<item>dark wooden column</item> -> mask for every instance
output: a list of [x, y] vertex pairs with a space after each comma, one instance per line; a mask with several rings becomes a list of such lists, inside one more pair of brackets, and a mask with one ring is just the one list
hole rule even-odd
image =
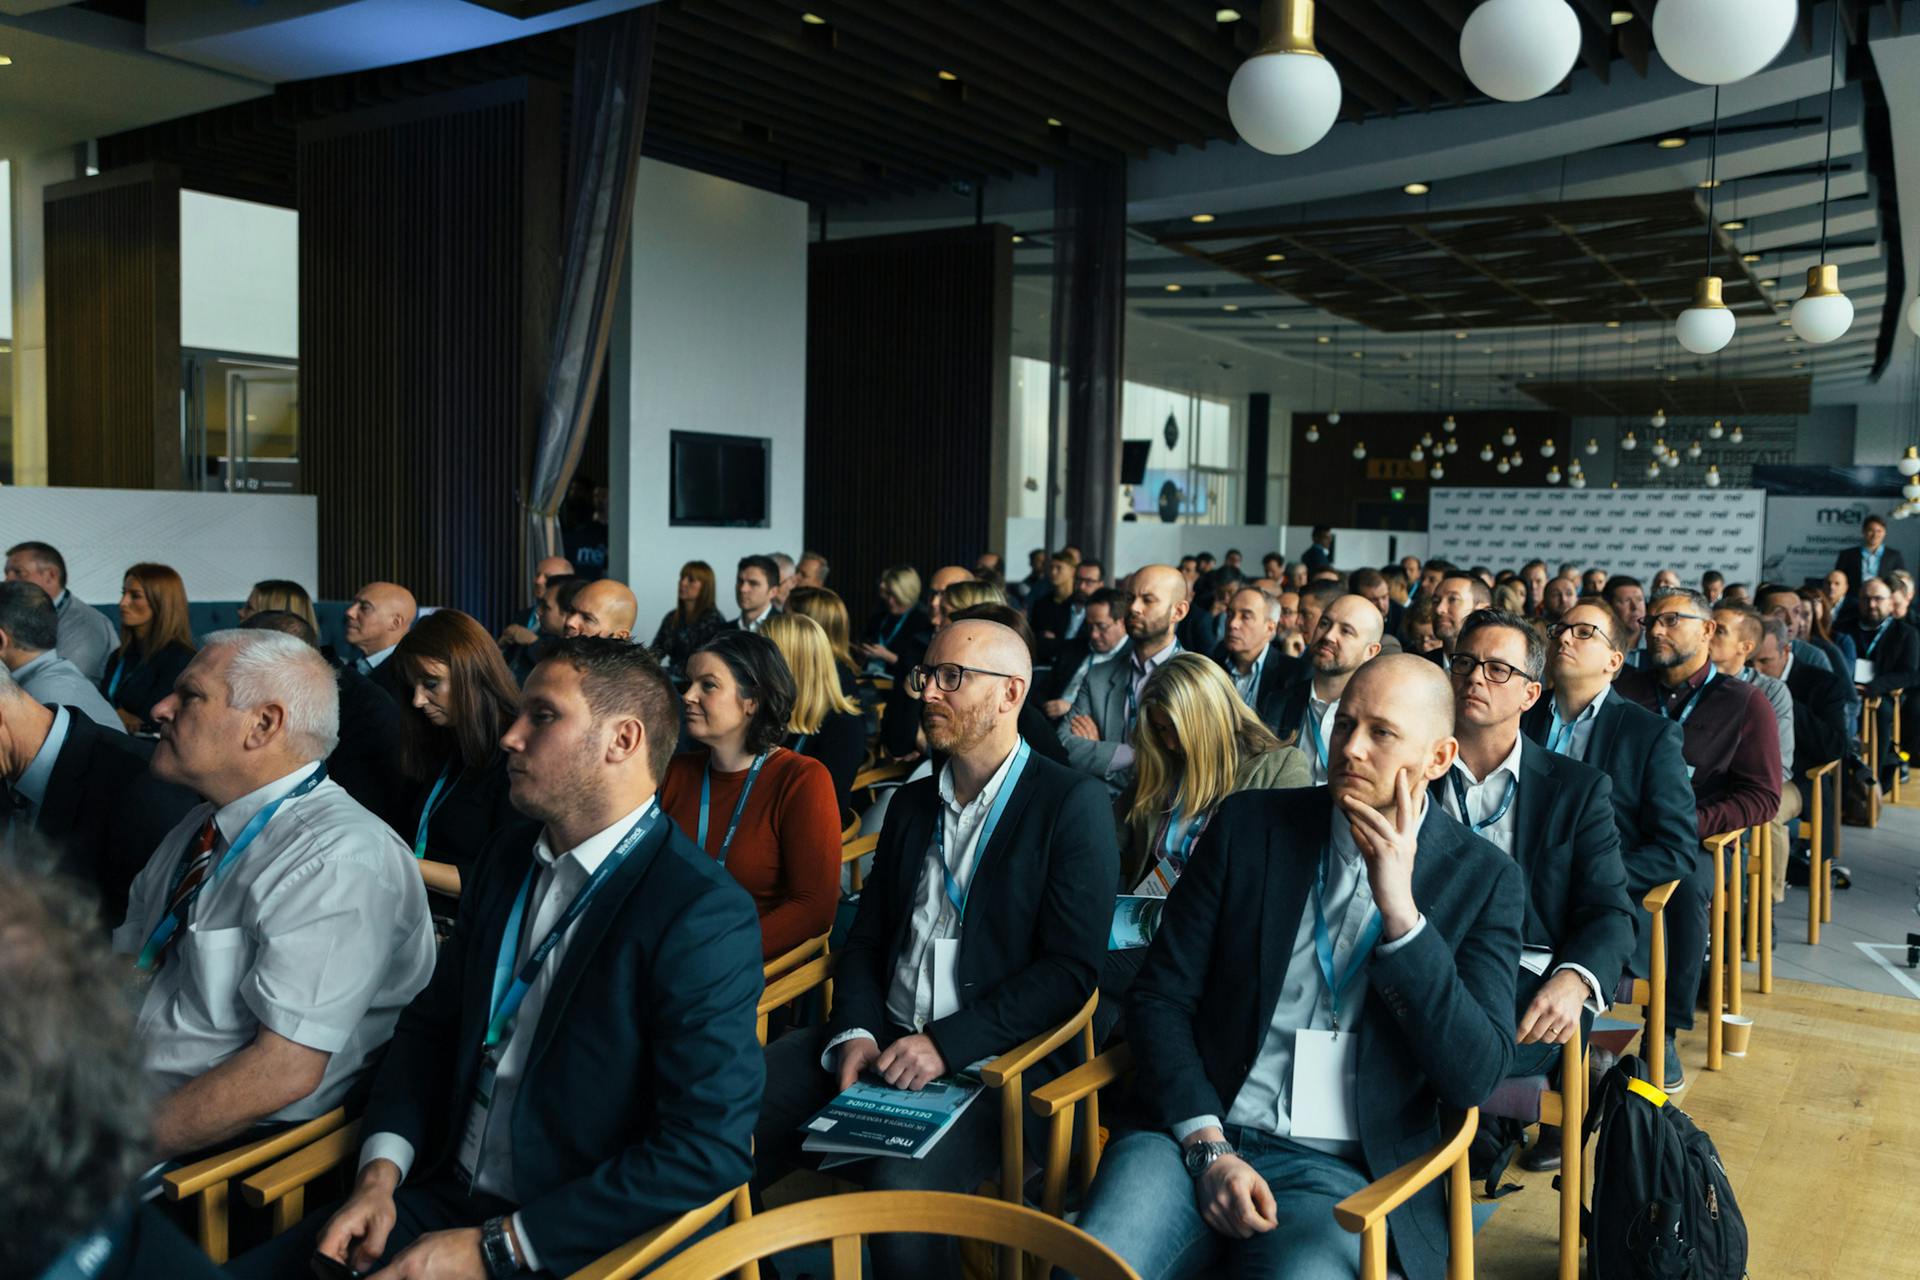
[[463, 608], [491, 627], [524, 604], [521, 508], [554, 305], [565, 158], [559, 90], [545, 81], [517, 78], [321, 121], [301, 128], [298, 152], [300, 231], [300, 341], [303, 485], [319, 499], [321, 591], [341, 599], [370, 579], [389, 579], [407, 585], [422, 603]]
[[832, 584], [846, 600], [856, 628], [876, 606], [874, 583], [888, 563], [913, 563], [924, 576], [945, 563], [971, 564], [980, 552], [998, 548], [1003, 529], [1006, 428], [1010, 366], [1011, 246], [1008, 229], [992, 225], [925, 233], [815, 243], [809, 261], [806, 449], [806, 543], [833, 563]]
[[48, 406], [48, 480], [52, 485], [144, 489], [181, 487], [179, 170], [167, 165], [143, 164], [47, 188], [44, 209]]

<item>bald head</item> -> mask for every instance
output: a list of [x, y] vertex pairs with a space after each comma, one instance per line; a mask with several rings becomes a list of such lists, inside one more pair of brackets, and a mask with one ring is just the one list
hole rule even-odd
[[553, 577], [566, 576], [574, 574], [574, 567], [570, 560], [561, 556], [548, 556], [539, 561], [536, 567], [534, 582], [533, 596], [536, 600], [544, 592], [547, 581]]
[[947, 565], [935, 571], [930, 580], [932, 591], [940, 591], [958, 582], [971, 580], [974, 576], [969, 569], [956, 565]]
[[575, 594], [565, 622], [565, 635], [628, 639], [637, 614], [637, 602], [633, 592], [624, 584], [608, 578], [586, 584]]
[[1337, 597], [1320, 616], [1308, 655], [1315, 674], [1321, 682], [1320, 696], [1338, 695], [1339, 686], [1359, 668], [1379, 653], [1384, 622], [1381, 612], [1364, 596], [1350, 594]]
[[[1031, 682], [1032, 664], [1026, 642], [1010, 627], [982, 619], [963, 619], [938, 632], [922, 663], [934, 676], [921, 689], [922, 723], [929, 746], [946, 754], [982, 782], [1017, 744], [1019, 714]], [[946, 688], [939, 676], [956, 668], [967, 668], [955, 688]]]
[[1395, 780], [1404, 773], [1416, 804], [1426, 784], [1446, 774], [1458, 750], [1453, 734], [1454, 694], [1444, 670], [1422, 657], [1404, 653], [1375, 656], [1352, 675], [1342, 693], [1329, 746], [1329, 783], [1337, 798], [1349, 796], [1382, 812], [1391, 812], [1396, 802]]
[[388, 582], [372, 582], [363, 587], [346, 609], [344, 636], [348, 643], [367, 655], [377, 654], [393, 647], [409, 630], [417, 613], [417, 605], [412, 593], [402, 586]]
[[1178, 568], [1162, 564], [1146, 565], [1135, 572], [1132, 578], [1133, 590], [1138, 594], [1152, 590], [1167, 602], [1187, 601], [1191, 595], [1188, 581]]
[[1135, 651], [1143, 660], [1155, 656], [1172, 643], [1177, 626], [1186, 616], [1190, 607], [1190, 594], [1186, 578], [1173, 566], [1156, 564], [1143, 567], [1131, 576], [1132, 595], [1126, 621], [1126, 631]]

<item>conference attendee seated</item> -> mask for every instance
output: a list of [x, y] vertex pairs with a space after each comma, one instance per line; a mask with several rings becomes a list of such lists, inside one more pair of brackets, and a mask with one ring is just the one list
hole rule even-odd
[[852, 801], [852, 783], [864, 760], [867, 736], [865, 718], [855, 701], [843, 691], [837, 675], [835, 659], [824, 629], [810, 617], [787, 610], [767, 620], [761, 633], [775, 645], [793, 680], [794, 696], [787, 723], [786, 749], [818, 761], [829, 772], [839, 813], [849, 812]]
[[630, 639], [637, 614], [637, 600], [628, 585], [611, 579], [603, 578], [582, 585], [572, 592], [564, 623], [564, 638], [602, 638], [626, 641]]
[[435, 953], [424, 889], [403, 842], [327, 777], [324, 762], [338, 734], [334, 673], [313, 647], [272, 630], [215, 631], [153, 713], [161, 728], [151, 767], [155, 778], [191, 789], [203, 798], [160, 844], [131, 886], [126, 920], [114, 934], [114, 946], [149, 977], [138, 1021], [145, 1061], [158, 1096], [153, 1122], [154, 1150], [164, 1159], [204, 1151], [268, 1127], [316, 1117], [342, 1104], [390, 1033], [401, 1009], [431, 977]]
[[772, 599], [776, 612], [783, 611], [787, 598], [791, 591], [798, 583], [796, 562], [784, 552], [770, 552], [767, 557], [774, 561], [779, 576], [772, 592]]
[[1309, 647], [1317, 634], [1319, 620], [1327, 607], [1346, 593], [1338, 583], [1317, 583], [1298, 591], [1296, 622], [1297, 631]]
[[1192, 592], [1189, 611], [1176, 629], [1176, 638], [1183, 649], [1205, 655], [1213, 652], [1223, 641], [1228, 601], [1244, 580], [1237, 570], [1219, 569], [1202, 575]]
[[1727, 602], [1725, 595], [1721, 604], [1712, 609], [1717, 628], [1709, 649], [1710, 659], [1721, 677], [1737, 679], [1756, 687], [1767, 700], [1775, 720], [1782, 765], [1781, 807], [1770, 824], [1776, 856], [1774, 863], [1775, 902], [1784, 899], [1789, 824], [1801, 815], [1799, 791], [1792, 785], [1797, 751], [1793, 696], [1784, 682], [1756, 668], [1751, 661], [1763, 635], [1762, 617], [1749, 605]]
[[1789, 633], [1791, 649], [1796, 664], [1815, 668], [1835, 674], [1832, 661], [1826, 650], [1805, 637], [1806, 628], [1811, 618], [1811, 607], [1794, 589], [1778, 584], [1762, 584], [1756, 592], [1756, 606], [1764, 619], [1780, 620]]
[[[1812, 799], [1811, 770], [1829, 762], [1845, 759], [1849, 751], [1848, 724], [1850, 686], [1833, 673], [1801, 662], [1790, 642], [1787, 625], [1771, 615], [1763, 621], [1761, 639], [1752, 656], [1753, 668], [1784, 683], [1792, 699], [1793, 749], [1790, 771], [1801, 814], [1809, 811]], [[1775, 898], [1782, 899], [1789, 863], [1807, 857], [1805, 849], [1787, 856], [1788, 845], [1777, 843], [1775, 859]], [[1826, 836], [1829, 855], [1836, 846], [1833, 833]], [[1791, 804], [1783, 795], [1783, 811]]]
[[1812, 586], [1802, 588], [1796, 593], [1805, 606], [1805, 638], [1822, 649], [1834, 665], [1835, 673], [1851, 681], [1854, 671], [1853, 663], [1858, 655], [1852, 636], [1843, 632], [1836, 622], [1828, 595], [1823, 588]]
[[796, 567], [796, 586], [817, 589], [826, 589], [831, 568], [830, 564], [826, 557], [817, 551], [804, 551]]
[[1901, 551], [1887, 545], [1887, 524], [1879, 514], [1870, 514], [1863, 520], [1860, 545], [1848, 548], [1840, 552], [1835, 561], [1834, 570], [1842, 575], [1856, 596], [1867, 581], [1875, 577], [1885, 578], [1906, 567]]
[[1424, 656], [1445, 649], [1435, 630], [1432, 598], [1422, 597], [1414, 601], [1402, 618], [1400, 637], [1403, 652]]
[[169, 694], [176, 679], [191, 660], [195, 651], [185, 590], [178, 574], [169, 566], [141, 562], [127, 569], [120, 602], [121, 644], [108, 657], [100, 687], [126, 729], [137, 732], [150, 726], [154, 704]]
[[1717, 605], [1725, 591], [1725, 582], [1724, 575], [1715, 570], [1709, 570], [1703, 573], [1701, 580], [1701, 593], [1712, 603]]
[[1330, 527], [1322, 525], [1313, 526], [1310, 535], [1311, 541], [1300, 557], [1300, 561], [1310, 573], [1329, 567], [1332, 563], [1331, 549], [1333, 544], [1333, 533]]
[[[1607, 775], [1564, 755], [1551, 753], [1519, 733], [1522, 715], [1541, 699], [1546, 641], [1522, 614], [1484, 609], [1469, 616], [1449, 661], [1456, 709], [1457, 757], [1439, 792], [1446, 810], [1515, 861], [1524, 873], [1527, 891], [1522, 966], [1516, 989], [1516, 1049], [1510, 1076], [1557, 1075], [1561, 1048], [1591, 1027], [1591, 1015], [1608, 1007], [1632, 951], [1634, 928]], [[1526, 1167], [1537, 1170], [1559, 1166], [1560, 1132], [1548, 1125], [1527, 1154]], [[1490, 1125], [1480, 1150], [1492, 1155], [1512, 1146], [1513, 1137]]]
[[[911, 565], [896, 565], [883, 572], [879, 581], [880, 609], [868, 618], [859, 642], [852, 647], [853, 654], [868, 674], [889, 676], [899, 682], [919, 659], [931, 637], [935, 623], [921, 603], [921, 578]], [[937, 591], [968, 576], [965, 570], [942, 570], [939, 576], [945, 579], [931, 584]]]
[[47, 706], [68, 706], [115, 733], [125, 732], [125, 725], [95, 684], [57, 650], [58, 615], [45, 591], [36, 583], [25, 580], [0, 581], [0, 662], [29, 696]]
[[[1096, 781], [1036, 756], [1019, 738], [1016, 721], [1031, 680], [1029, 650], [1017, 633], [993, 622], [958, 620], [937, 636], [911, 678], [920, 688], [927, 741], [945, 759], [936, 776], [900, 787], [891, 800], [874, 865], [837, 964], [832, 1015], [826, 1028], [797, 1030], [767, 1047], [767, 1094], [755, 1130], [758, 1184], [770, 1184], [799, 1161], [800, 1126], [841, 1088], [866, 1075], [907, 1091], [1006, 1051], [1064, 1021], [1082, 1007], [1095, 988], [1106, 948], [1118, 868], [1108, 792]], [[998, 1110], [982, 1101], [967, 1109], [923, 1160], [873, 1159], [835, 1172], [858, 1175], [873, 1189], [972, 1192], [1000, 1163]], [[886, 1234], [869, 1237], [874, 1276], [942, 1280], [962, 1274], [953, 1240], [917, 1234]], [[1040, 1083], [1063, 1066], [1050, 1058], [1026, 1078]]]
[[1397, 631], [1405, 609], [1393, 601], [1387, 577], [1380, 571], [1372, 569], [1359, 569], [1349, 575], [1347, 587], [1349, 593], [1362, 596], [1382, 612], [1384, 621], [1383, 638], [1383, 652], [1399, 652]]
[[347, 656], [346, 665], [352, 666], [398, 703], [404, 705], [412, 695], [404, 676], [388, 662], [400, 640], [414, 623], [418, 610], [413, 594], [401, 585], [385, 582], [372, 582], [360, 589], [345, 612], [344, 639], [355, 653]]
[[1028, 601], [1027, 610], [1031, 624], [1045, 653], [1051, 654], [1060, 641], [1070, 638], [1084, 618], [1084, 598], [1077, 599], [1076, 580], [1078, 563], [1063, 550], [1050, 556], [1047, 567], [1048, 590]]
[[1129, 742], [1137, 715], [1140, 691], [1153, 671], [1180, 649], [1174, 633], [1189, 611], [1186, 584], [1177, 567], [1150, 564], [1132, 574], [1132, 596], [1125, 624], [1129, 643], [1125, 659], [1093, 667], [1075, 698], [1066, 719], [1058, 727], [1059, 739], [1076, 769], [1105, 779], [1116, 795], [1124, 786], [1133, 764], [1133, 750]]
[[1378, 655], [1383, 620], [1377, 610], [1360, 596], [1339, 596], [1321, 616], [1307, 656], [1307, 670], [1298, 673], [1286, 691], [1275, 732], [1305, 752], [1314, 785], [1328, 781], [1333, 724], [1345, 689], [1357, 669]]
[[770, 555], [748, 555], [738, 562], [734, 595], [741, 614], [732, 623], [739, 630], [756, 632], [770, 615], [778, 610], [775, 595], [782, 577], [779, 565]]
[[748, 894], [676, 829], [654, 798], [678, 734], [674, 690], [648, 649], [603, 638], [563, 640], [527, 681], [520, 715], [504, 736], [514, 806], [535, 822], [500, 831], [478, 859], [433, 983], [404, 1010], [371, 1088], [353, 1193], [343, 1205], [316, 1213], [229, 1268], [230, 1274], [257, 1280], [307, 1276], [315, 1250], [362, 1275], [388, 1267], [394, 1276], [569, 1275], [618, 1245], [738, 1186], [753, 1170], [749, 1141], [764, 1076], [753, 1011], [762, 986], [759, 934]]
[[1549, 623], [1560, 620], [1575, 603], [1578, 597], [1578, 584], [1571, 577], [1557, 577], [1547, 582], [1543, 590], [1540, 617]]
[[539, 612], [548, 581], [553, 577], [574, 576], [573, 563], [562, 555], [543, 557], [536, 565], [527, 612], [521, 620], [507, 625], [500, 633], [497, 641], [503, 650], [528, 647], [538, 642], [541, 634]]
[[[1029, 696], [1021, 705], [1017, 720], [1017, 729], [1022, 740], [1033, 753], [1064, 767], [1071, 767], [1067, 751], [1060, 741], [1055, 726]], [[1025, 614], [1006, 603], [983, 603], [956, 610], [946, 624], [969, 620], [990, 622], [1013, 630], [1026, 647], [1030, 663], [1037, 663], [1038, 645]], [[929, 753], [935, 768], [945, 763], [941, 753], [936, 750]], [[919, 714], [917, 705], [912, 712], [903, 715], [903, 721], [918, 722]], [[919, 738], [919, 745], [926, 747], [924, 729]]]
[[59, 621], [58, 643], [54, 646], [88, 678], [97, 681], [104, 675], [108, 655], [120, 642], [113, 622], [105, 614], [75, 597], [67, 588], [68, 574], [65, 559], [57, 549], [43, 542], [21, 542], [8, 549], [5, 565], [5, 578], [9, 581], [26, 580], [40, 586], [54, 602]]
[[1645, 591], [1638, 579], [1625, 575], [1615, 575], [1606, 579], [1604, 587], [1599, 593], [1620, 618], [1625, 634], [1623, 646], [1627, 667], [1639, 669], [1645, 665], [1648, 637], [1643, 627], [1647, 608]]
[[704, 561], [694, 560], [683, 565], [678, 576], [676, 606], [664, 615], [649, 647], [669, 673], [683, 672], [692, 653], [731, 625], [716, 605], [716, 587], [712, 567]]
[[439, 894], [458, 895], [463, 876], [496, 830], [518, 818], [509, 798], [508, 757], [499, 744], [500, 736], [518, 715], [519, 690], [493, 640], [474, 618], [450, 608], [422, 618], [400, 642], [392, 659], [412, 694], [403, 714], [399, 759], [405, 790], [389, 821], [424, 865], [421, 869], [429, 888]]
[[773, 958], [830, 929], [839, 895], [841, 818], [832, 777], [821, 762], [781, 746], [789, 735], [795, 696], [794, 680], [773, 641], [762, 635], [736, 629], [717, 636], [690, 658], [682, 704], [687, 736], [696, 747], [673, 758], [661, 782], [660, 805], [681, 831], [751, 893], [759, 915], [764, 956]]
[[1473, 611], [1492, 607], [1492, 590], [1484, 580], [1472, 573], [1448, 569], [1438, 583], [1432, 597], [1434, 609], [1434, 633], [1441, 646], [1426, 653], [1427, 659], [1444, 668], [1467, 618]]
[[[1505, 1075], [1514, 1056], [1514, 994], [1526, 893], [1519, 866], [1445, 813], [1431, 791], [1454, 765], [1453, 700], [1446, 674], [1415, 655], [1385, 655], [1365, 665], [1349, 684], [1334, 727], [1330, 787], [1243, 792], [1225, 800], [1195, 850], [1127, 999], [1128, 1028], [1138, 1072], [1136, 1090], [1153, 1127], [1120, 1137], [1108, 1147], [1077, 1224], [1117, 1251], [1143, 1278], [1213, 1274], [1272, 1277], [1358, 1275], [1361, 1241], [1334, 1222], [1335, 1203], [1439, 1143], [1442, 1110], [1477, 1106]], [[1441, 1188], [1434, 1184], [1389, 1217], [1389, 1242], [1408, 1280], [1437, 1280], [1445, 1273], [1445, 1211]]]
[[[127, 737], [117, 723], [107, 728], [63, 705], [45, 705], [8, 675], [0, 671], [0, 771], [10, 800], [9, 843], [20, 847], [30, 830], [56, 870], [89, 887], [99, 900], [99, 921], [104, 930], [118, 925], [125, 916], [128, 887], [165, 836], [198, 801], [192, 792], [158, 781], [150, 775], [144, 746]], [[45, 595], [31, 582], [9, 582], [0, 591], [29, 590]]]
[[1892, 586], [1882, 578], [1871, 578], [1858, 589], [1851, 619], [1840, 628], [1840, 636], [1850, 641], [1857, 655], [1851, 677], [1863, 698], [1882, 698], [1881, 726], [1877, 732], [1880, 759], [1870, 763], [1881, 788], [1889, 787], [1898, 764], [1892, 730], [1891, 691], [1920, 687], [1920, 634], [1892, 616]]
[[[1758, 689], [1741, 681], [1718, 678], [1708, 648], [1718, 627], [1702, 595], [1685, 587], [1658, 591], [1646, 615], [1647, 675], [1637, 681], [1618, 680], [1616, 691], [1678, 724], [1695, 807], [1696, 839], [1767, 823], [1780, 807], [1782, 774], [1778, 730], [1771, 707]], [[1676, 1028], [1690, 1027], [1701, 969], [1686, 971], [1694, 956], [1705, 954], [1712, 886], [1711, 861], [1701, 852], [1666, 907], [1670, 958], [1667, 1015]], [[1670, 1046], [1667, 1061], [1678, 1058]]]
[[319, 634], [319, 622], [307, 590], [297, 582], [284, 579], [269, 579], [254, 583], [247, 598], [235, 611], [242, 625], [256, 613], [281, 611], [293, 613], [302, 619]]
[[533, 668], [565, 633], [566, 620], [574, 595], [588, 583], [586, 579], [570, 574], [550, 574], [546, 579], [534, 610], [534, 643], [504, 646], [502, 653], [516, 684], [522, 684]]
[[1229, 601], [1224, 641], [1215, 655], [1243, 702], [1275, 734], [1291, 733], [1291, 727], [1282, 725], [1287, 690], [1304, 668], [1303, 660], [1287, 655], [1277, 638], [1281, 612], [1280, 602], [1253, 588], [1241, 588]]
[[139, 1060], [132, 1008], [124, 996], [124, 969], [92, 924], [92, 906], [72, 883], [0, 862], [0, 1045], [7, 1046], [6, 1088], [0, 1091], [0, 1167], [0, 1276], [65, 1280], [218, 1280], [220, 1270], [156, 1211], [131, 1200], [137, 1175], [147, 1164], [147, 1083]]
[[1824, 581], [1824, 596], [1827, 609], [1829, 628], [1837, 634], [1846, 629], [1854, 609], [1855, 601], [1850, 593], [1856, 590], [1856, 582], [1843, 572], [1835, 568], [1826, 575]]
[[[1589, 765], [1606, 775], [1636, 933], [1629, 968], [1636, 978], [1651, 974], [1651, 917], [1641, 904], [1649, 891], [1670, 881], [1695, 882], [1701, 858], [1680, 726], [1622, 697], [1612, 684], [1624, 663], [1622, 622], [1602, 598], [1584, 597], [1550, 628], [1547, 669], [1553, 689], [1521, 717], [1522, 732], [1549, 751]], [[1705, 939], [1695, 931], [1690, 942], [1668, 946], [1667, 1032], [1693, 1026], [1692, 993], [1697, 990]], [[1678, 1090], [1684, 1081], [1677, 1052], [1665, 1054], [1666, 1087]], [[1669, 929], [1681, 913], [1668, 910]], [[1676, 992], [1687, 991], [1684, 1006]]]
[[836, 592], [823, 587], [798, 586], [789, 596], [787, 608], [783, 611], [808, 617], [820, 625], [832, 651], [839, 688], [850, 698], [856, 697], [859, 668], [852, 655], [850, 621], [845, 604]]
[[1066, 717], [1091, 671], [1124, 651], [1126, 640], [1125, 620], [1131, 603], [1130, 595], [1112, 588], [1104, 588], [1090, 595], [1087, 604], [1085, 621], [1078, 635], [1061, 645], [1054, 658], [1054, 662], [1044, 679], [1037, 678], [1042, 711], [1049, 720], [1058, 721]]

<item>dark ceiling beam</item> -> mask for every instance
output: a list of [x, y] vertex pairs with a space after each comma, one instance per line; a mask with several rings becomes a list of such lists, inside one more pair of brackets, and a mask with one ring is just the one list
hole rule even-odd
[[1104, 27], [1107, 33], [1153, 59], [1169, 82], [1168, 89], [1202, 108], [1224, 126], [1214, 136], [1231, 136], [1225, 108], [1227, 88], [1240, 60], [1232, 51], [1231, 38], [1219, 32], [1217, 23], [1207, 31], [1198, 30], [1180, 11], [1158, 7], [1143, 16], [1140, 4], [1126, 0], [1055, 0], [1054, 6], [1073, 14], [1084, 31]]
[[1457, 33], [1433, 42], [1430, 32], [1414, 32], [1414, 24], [1430, 17], [1423, 10], [1409, 9], [1400, 17], [1389, 16], [1372, 0], [1349, 0], [1341, 9], [1342, 16], [1357, 28], [1371, 33], [1375, 41], [1422, 81], [1432, 94], [1448, 99], [1457, 106], [1482, 95], [1470, 82], [1459, 62]]
[[[1028, 68], [1060, 86], [1071, 86], [1082, 100], [1150, 124], [1156, 120], [1188, 145], [1200, 146], [1229, 134], [1223, 86], [1216, 98], [1207, 87], [1186, 95], [1170, 90], [1164, 52], [1145, 53], [1115, 35], [1104, 21], [1095, 27], [1055, 4], [1027, 4], [1008, 8], [1019, 17], [1005, 19], [1012, 49], [1019, 50]], [[1059, 52], [1078, 48], [1079, 52], [1061, 58]]]
[[1403, 103], [1424, 110], [1430, 105], [1433, 94], [1427, 85], [1413, 76], [1375, 43], [1374, 34], [1363, 28], [1347, 13], [1323, 6], [1316, 10], [1315, 40], [1324, 52], [1337, 56], [1344, 70], [1358, 69], [1364, 76], [1343, 78], [1356, 80], [1354, 88], [1382, 113], [1391, 117]]

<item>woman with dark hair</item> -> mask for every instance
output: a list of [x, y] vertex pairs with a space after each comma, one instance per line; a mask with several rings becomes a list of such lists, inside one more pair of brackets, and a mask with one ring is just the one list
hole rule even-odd
[[506, 759], [498, 740], [518, 713], [519, 691], [492, 636], [473, 617], [447, 608], [420, 618], [399, 643], [392, 658], [412, 697], [402, 713], [399, 761], [403, 781], [399, 802], [388, 820], [404, 841], [409, 839], [428, 888], [440, 893], [459, 894], [462, 874], [497, 828], [525, 820], [510, 804]]
[[1853, 670], [1858, 651], [1851, 637], [1835, 630], [1831, 598], [1819, 588], [1805, 586], [1796, 593], [1811, 608], [1807, 629], [1809, 642], [1832, 647], [1845, 661], [1841, 670], [1844, 680]]
[[775, 957], [831, 929], [839, 895], [841, 821], [833, 780], [822, 763], [784, 748], [796, 696], [794, 680], [773, 641], [760, 634], [734, 630], [716, 636], [692, 655], [687, 666], [688, 685], [682, 697], [686, 734], [697, 746], [673, 758], [660, 790], [661, 807], [698, 846], [713, 856], [754, 897], [759, 912], [765, 957]]
[[730, 625], [716, 604], [715, 576], [709, 563], [696, 560], [683, 565], [678, 579], [676, 607], [664, 616], [650, 647], [654, 654], [669, 671], [677, 674], [685, 671], [688, 660], [694, 652]]
[[181, 578], [171, 566], [139, 562], [125, 571], [120, 605], [121, 644], [109, 657], [99, 686], [130, 732], [140, 730], [149, 723], [153, 706], [172, 692], [173, 686], [196, 652], [189, 620], [188, 601]]

